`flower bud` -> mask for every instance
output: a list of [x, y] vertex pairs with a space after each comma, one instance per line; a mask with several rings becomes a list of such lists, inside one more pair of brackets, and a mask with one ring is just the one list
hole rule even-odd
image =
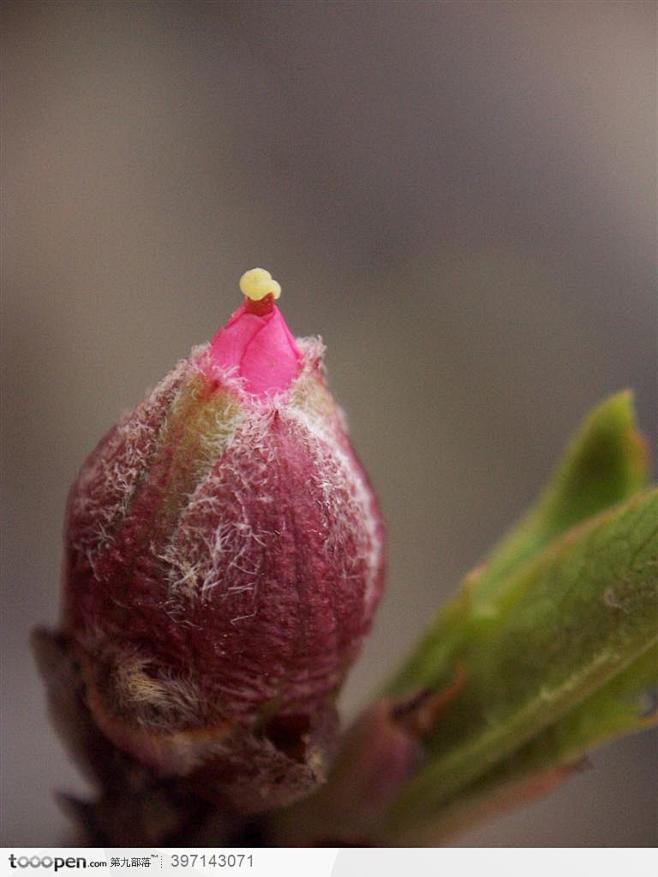
[[263, 277], [258, 275], [258, 297], [249, 298], [209, 345], [193, 350], [138, 407], [111, 429], [86, 461], [71, 492], [67, 509], [63, 626], [75, 644], [83, 674], [88, 705], [99, 728], [118, 747], [164, 776], [188, 776], [204, 794], [245, 810], [260, 810], [299, 797], [323, 780], [335, 737], [334, 699], [370, 625], [383, 585], [383, 526], [372, 490], [347, 438], [343, 415], [326, 387], [322, 364], [323, 347], [318, 339], [294, 340], [274, 302], [275, 292], [263, 295]]

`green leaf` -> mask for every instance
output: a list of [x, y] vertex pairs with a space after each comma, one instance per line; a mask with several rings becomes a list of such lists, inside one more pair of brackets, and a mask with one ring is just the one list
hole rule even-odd
[[479, 578], [474, 590], [478, 601], [483, 601], [497, 592], [511, 573], [535, 555], [560, 534], [611, 506], [632, 496], [646, 485], [648, 480], [648, 456], [645, 441], [635, 426], [632, 393], [625, 391], [611, 397], [591, 412], [570, 444], [539, 500], [495, 550], [486, 563], [486, 572]]
[[[639, 658], [657, 640], [656, 609], [658, 573], [658, 490], [646, 491], [567, 532], [536, 557], [509, 576], [490, 603], [486, 614], [469, 623], [460, 651], [467, 682], [428, 743], [429, 756], [426, 765], [405, 788], [393, 810], [388, 830], [394, 833], [438, 813], [441, 807], [550, 727], [555, 725], [565, 750], [576, 747], [575, 740], [590, 741], [597, 735], [595, 714], [573, 712], [599, 691], [600, 704], [609, 703], [604, 687]], [[618, 720], [601, 705], [605, 719], [603, 733]], [[571, 723], [557, 725], [569, 715]]]
[[570, 444], [538, 501], [493, 551], [481, 566], [465, 578], [458, 595], [443, 608], [412, 656], [389, 687], [391, 693], [401, 695], [419, 688], [438, 686], [450, 676], [474, 624], [492, 613], [495, 601], [505, 589], [511, 575], [540, 552], [555, 538], [580, 522], [633, 495], [648, 482], [648, 457], [645, 444], [635, 425], [632, 394], [625, 390], [609, 398], [589, 415]]
[[658, 648], [654, 644], [632, 663], [563, 717], [449, 800], [428, 821], [422, 818], [408, 829], [402, 844], [417, 844], [442, 843], [482, 820], [524, 803], [546, 793], [575, 770], [589, 751], [614, 738], [644, 730], [656, 724], [656, 688], [658, 684]]

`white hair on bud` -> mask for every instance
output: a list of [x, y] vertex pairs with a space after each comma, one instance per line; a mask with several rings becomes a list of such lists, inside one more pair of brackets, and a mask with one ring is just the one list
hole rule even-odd
[[[365, 561], [368, 574], [365, 599], [368, 606], [375, 595], [376, 574], [380, 564], [382, 547], [369, 487], [337, 437], [345, 427], [344, 415], [317, 374], [323, 367], [324, 346], [320, 338], [297, 339], [303, 355], [302, 370], [291, 388], [283, 394], [265, 398], [244, 408], [231, 425], [232, 434], [222, 436], [221, 448], [226, 455], [237, 442], [253, 454], [249, 468], [231, 465], [229, 453], [218, 468], [210, 469], [191, 496], [168, 543], [159, 557], [167, 565], [170, 597], [169, 610], [176, 618], [184, 615], [179, 599], [207, 599], [219, 587], [224, 595], [250, 591], [256, 596], [260, 571], [254, 563], [249, 567], [247, 558], [260, 557], [254, 544], [264, 545], [270, 533], [255, 531], [245, 508], [240, 520], [222, 522], [213, 530], [195, 527], [190, 523], [199, 511], [215, 507], [218, 519], [222, 514], [216, 497], [222, 483], [230, 483], [233, 495], [256, 497], [260, 503], [272, 501], [261, 488], [267, 482], [268, 470], [277, 464], [266, 438], [275, 413], [290, 425], [315, 461], [324, 502], [335, 525], [331, 531], [330, 548], [338, 549], [348, 535], [355, 536], [350, 521], [361, 520], [365, 526], [358, 534], [360, 546], [352, 559], [355, 569], [359, 562]], [[207, 348], [198, 348], [192, 353], [197, 368], [206, 368]], [[222, 383], [230, 381], [229, 375], [222, 375]], [[244, 584], [245, 574], [252, 582]], [[241, 573], [233, 580], [233, 571]], [[250, 615], [234, 619], [235, 623]]]
[[[206, 513], [216, 510], [217, 517], [221, 517], [221, 508], [216, 495], [221, 484], [228, 480], [236, 497], [251, 495], [266, 481], [267, 469], [276, 462], [262, 453], [267, 446], [264, 439], [273, 413], [259, 408], [249, 412], [243, 412], [224, 448], [228, 453], [237, 441], [248, 446], [253, 455], [253, 461], [247, 474], [242, 467], [231, 465], [228, 459], [209, 473], [190, 498], [177, 527], [160, 557], [168, 566], [171, 606], [174, 610], [177, 597], [209, 599], [213, 591], [220, 585], [224, 593], [256, 591], [260, 570], [256, 565], [248, 566], [248, 558], [259, 555], [254, 549], [256, 543], [263, 546], [267, 532], [260, 533], [252, 527], [245, 508], [241, 520], [221, 523], [214, 529], [195, 528], [188, 523], [200, 511]], [[244, 585], [244, 574], [252, 579], [252, 585]], [[267, 495], [258, 493], [260, 501], [269, 502]]]
[[[365, 561], [367, 573], [364, 601], [368, 612], [376, 594], [377, 572], [381, 564], [382, 540], [378, 531], [372, 495], [363, 475], [357, 469], [345, 450], [328, 429], [325, 421], [300, 408], [291, 407], [285, 415], [300, 427], [300, 434], [314, 460], [318, 471], [322, 476], [319, 481], [323, 494], [323, 507], [332, 509], [332, 518], [339, 524], [330, 533], [329, 549], [338, 550], [349, 535], [358, 537], [357, 548], [353, 556], [349, 558], [355, 567], [360, 560]], [[355, 519], [363, 522], [363, 529], [354, 530], [352, 523]]]
[[137, 487], [148, 471], [148, 462], [155, 454], [167, 422], [167, 414], [189, 370], [189, 360], [181, 360], [176, 366], [134, 410], [125, 414], [83, 465], [70, 500], [69, 515], [71, 523], [70, 530], [76, 533], [74, 549], [86, 556], [93, 570], [96, 555], [112, 541], [112, 536], [128, 509]]
[[207, 719], [207, 707], [192, 676], [181, 677], [163, 670], [153, 656], [146, 656], [136, 647], [119, 645], [111, 632], [92, 626], [81, 639], [82, 663], [86, 680], [102, 703], [106, 705], [112, 705], [112, 714], [124, 715], [136, 724], [153, 729], [166, 729], [195, 724]]
[[154, 660], [135, 652], [117, 656], [114, 665], [114, 672], [112, 683], [117, 705], [139, 723], [153, 727], [161, 726], [167, 728], [176, 725], [185, 725], [202, 719], [203, 703], [198, 688], [192, 679], [172, 676], [155, 676], [147, 671], [155, 666]]

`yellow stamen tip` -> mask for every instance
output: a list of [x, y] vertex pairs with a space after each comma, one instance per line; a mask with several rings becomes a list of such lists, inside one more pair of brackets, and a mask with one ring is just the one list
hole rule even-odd
[[245, 272], [241, 277], [239, 282], [240, 290], [245, 296], [254, 301], [259, 301], [269, 294], [273, 295], [274, 299], [279, 299], [281, 292], [281, 287], [279, 283], [272, 279], [271, 275], [267, 270], [260, 268], [254, 268]]

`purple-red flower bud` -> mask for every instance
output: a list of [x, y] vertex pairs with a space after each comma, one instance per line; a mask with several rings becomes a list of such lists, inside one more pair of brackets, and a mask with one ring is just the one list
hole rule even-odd
[[269, 301], [245, 304], [208, 346], [193, 350], [136, 409], [111, 429], [85, 463], [71, 492], [67, 510], [63, 624], [78, 649], [89, 706], [98, 726], [114, 744], [162, 774], [196, 777], [206, 795], [226, 798], [241, 809], [257, 809], [296, 798], [323, 779], [335, 729], [334, 699], [368, 629], [383, 586], [383, 528], [375, 497], [347, 438], [344, 419], [323, 380], [321, 342], [313, 339], [294, 341], [270, 296]]

